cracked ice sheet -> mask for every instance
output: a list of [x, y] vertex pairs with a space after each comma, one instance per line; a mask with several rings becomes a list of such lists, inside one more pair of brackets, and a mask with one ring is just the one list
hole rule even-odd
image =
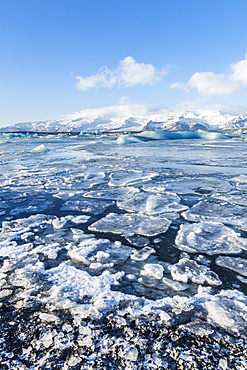
[[125, 236], [129, 236], [137, 234], [144, 236], [152, 236], [164, 233], [167, 231], [171, 223], [167, 218], [159, 216], [149, 216], [142, 214], [120, 214], [110, 213], [105, 217], [97, 221], [90, 226], [89, 230], [93, 231], [104, 232], [108, 232]]
[[240, 233], [236, 233], [235, 231], [219, 222], [202, 221], [202, 222], [190, 224], [182, 224], [177, 234], [175, 241], [177, 248], [186, 252], [193, 253], [205, 253], [209, 255], [225, 254], [234, 253], [239, 253], [243, 250], [247, 250], [247, 238], [241, 238]]
[[121, 201], [117, 201], [117, 206], [121, 209], [125, 210], [129, 212], [142, 212], [146, 214], [151, 214], [153, 215], [163, 213], [173, 213], [185, 211], [189, 207], [179, 204], [180, 198], [173, 194], [154, 195], [152, 194], [142, 192], [142, 193], [135, 195], [131, 198]]
[[212, 221], [221, 222], [225, 224], [230, 224], [236, 226], [244, 231], [247, 231], [247, 207], [236, 205], [230, 204], [230, 203], [212, 199], [208, 199], [199, 202], [181, 215], [188, 221]]

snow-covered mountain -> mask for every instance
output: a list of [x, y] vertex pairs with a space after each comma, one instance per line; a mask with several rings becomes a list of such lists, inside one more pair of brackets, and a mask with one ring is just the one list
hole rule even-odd
[[58, 120], [40, 121], [18, 123], [12, 126], [1, 128], [0, 131], [4, 132], [21, 131], [48, 132], [76, 132], [99, 131], [103, 132], [108, 131], [130, 131], [153, 130], [167, 130], [171, 131], [190, 130], [195, 131], [199, 129], [208, 130], [222, 130], [235, 129], [247, 127], [247, 113], [239, 115], [231, 113], [227, 113], [225, 107], [210, 107], [188, 110], [177, 108], [167, 108], [157, 105], [120, 105], [94, 109], [86, 109], [64, 117]]

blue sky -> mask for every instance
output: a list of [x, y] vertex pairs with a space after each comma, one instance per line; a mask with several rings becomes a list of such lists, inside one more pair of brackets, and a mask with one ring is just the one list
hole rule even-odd
[[4, 126], [18, 122], [37, 120], [57, 119], [61, 116], [85, 109], [122, 104], [160, 104], [168, 107], [177, 106], [200, 106], [218, 104], [237, 106], [247, 106], [247, 0], [241, 0], [123, 0], [0, 0], [0, 125]]

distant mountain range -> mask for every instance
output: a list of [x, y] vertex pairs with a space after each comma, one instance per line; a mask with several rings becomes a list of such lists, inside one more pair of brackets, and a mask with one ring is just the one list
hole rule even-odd
[[196, 132], [198, 129], [207, 130], [230, 130], [234, 129], [247, 128], [247, 113], [239, 114], [234, 113], [233, 108], [221, 107], [210, 107], [188, 110], [177, 108], [167, 108], [156, 105], [119, 105], [93, 109], [86, 109], [64, 117], [58, 120], [38, 121], [18, 123], [14, 125], [6, 127], [0, 129], [1, 132], [25, 131], [40, 132], [93, 132], [98, 131], [102, 132], [156, 130], [183, 131], [191, 130]]

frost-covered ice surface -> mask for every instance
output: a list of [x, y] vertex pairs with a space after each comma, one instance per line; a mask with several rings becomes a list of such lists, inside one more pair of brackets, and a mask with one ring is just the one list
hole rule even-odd
[[246, 369], [247, 298], [246, 294], [247, 274], [247, 218], [246, 214], [247, 152], [246, 141], [238, 140], [195, 141], [191, 140], [141, 141], [119, 145], [116, 136], [101, 136], [3, 137], [0, 144], [0, 288], [1, 338], [0, 357], [1, 369], [198, 369]]

